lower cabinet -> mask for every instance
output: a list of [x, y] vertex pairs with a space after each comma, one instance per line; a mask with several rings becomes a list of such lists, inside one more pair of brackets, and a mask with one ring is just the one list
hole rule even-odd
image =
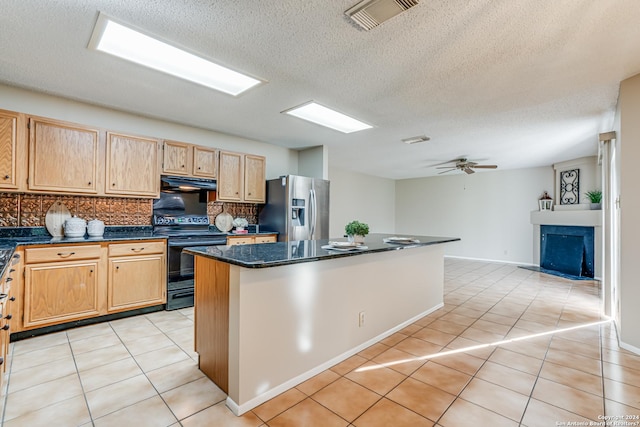
[[227, 245], [238, 245], [255, 244], [277, 242], [277, 235], [264, 235], [246, 236], [248, 235], [240, 236], [227, 236]]
[[124, 244], [109, 244], [108, 311], [112, 312], [128, 310], [153, 305], [166, 303], [166, 275], [164, 242], [154, 242], [150, 243]]
[[24, 247], [24, 278], [18, 293], [21, 297], [19, 303], [21, 316], [15, 332], [54, 325], [133, 309], [166, 303], [166, 242], [162, 240], [117, 243], [113, 242], [103, 242], [98, 244], [58, 245], [49, 245], [38, 247]]

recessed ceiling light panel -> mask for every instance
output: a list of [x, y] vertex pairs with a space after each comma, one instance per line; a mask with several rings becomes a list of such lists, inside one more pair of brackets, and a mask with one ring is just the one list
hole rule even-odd
[[281, 112], [287, 114], [345, 133], [350, 133], [367, 129], [372, 128], [372, 126], [349, 116], [343, 114], [312, 101], [301, 105]]
[[138, 31], [116, 22], [100, 12], [88, 48], [104, 52], [141, 65], [235, 96], [261, 83], [258, 79], [239, 73], [149, 36]]

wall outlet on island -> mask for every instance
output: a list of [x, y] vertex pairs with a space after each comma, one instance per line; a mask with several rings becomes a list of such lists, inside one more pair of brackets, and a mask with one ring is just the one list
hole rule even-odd
[[365, 323], [365, 313], [366, 312], [362, 311], [360, 313], [359, 311], [359, 316], [358, 321], [359, 327], [363, 327]]

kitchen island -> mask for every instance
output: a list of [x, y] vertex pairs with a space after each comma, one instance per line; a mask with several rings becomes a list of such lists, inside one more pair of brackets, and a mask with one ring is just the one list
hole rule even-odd
[[443, 305], [444, 257], [444, 243], [453, 242], [459, 238], [412, 236], [415, 242], [387, 243], [386, 239], [397, 236], [373, 233], [366, 238], [365, 247], [353, 250], [327, 249], [328, 239], [270, 243], [257, 245], [193, 247], [184, 250], [195, 256], [195, 344], [201, 370], [228, 394], [227, 405], [238, 416], [412, 323]]

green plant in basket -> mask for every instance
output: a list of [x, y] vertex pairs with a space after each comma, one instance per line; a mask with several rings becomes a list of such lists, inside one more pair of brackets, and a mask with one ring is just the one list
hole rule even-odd
[[348, 223], [345, 227], [345, 231], [347, 235], [351, 235], [353, 236], [357, 235], [366, 236], [369, 232], [369, 226], [366, 224], [355, 220]]
[[593, 191], [589, 191], [585, 193], [585, 196], [589, 199], [591, 203], [601, 203], [602, 197], [602, 192], [599, 190], [595, 190]]

